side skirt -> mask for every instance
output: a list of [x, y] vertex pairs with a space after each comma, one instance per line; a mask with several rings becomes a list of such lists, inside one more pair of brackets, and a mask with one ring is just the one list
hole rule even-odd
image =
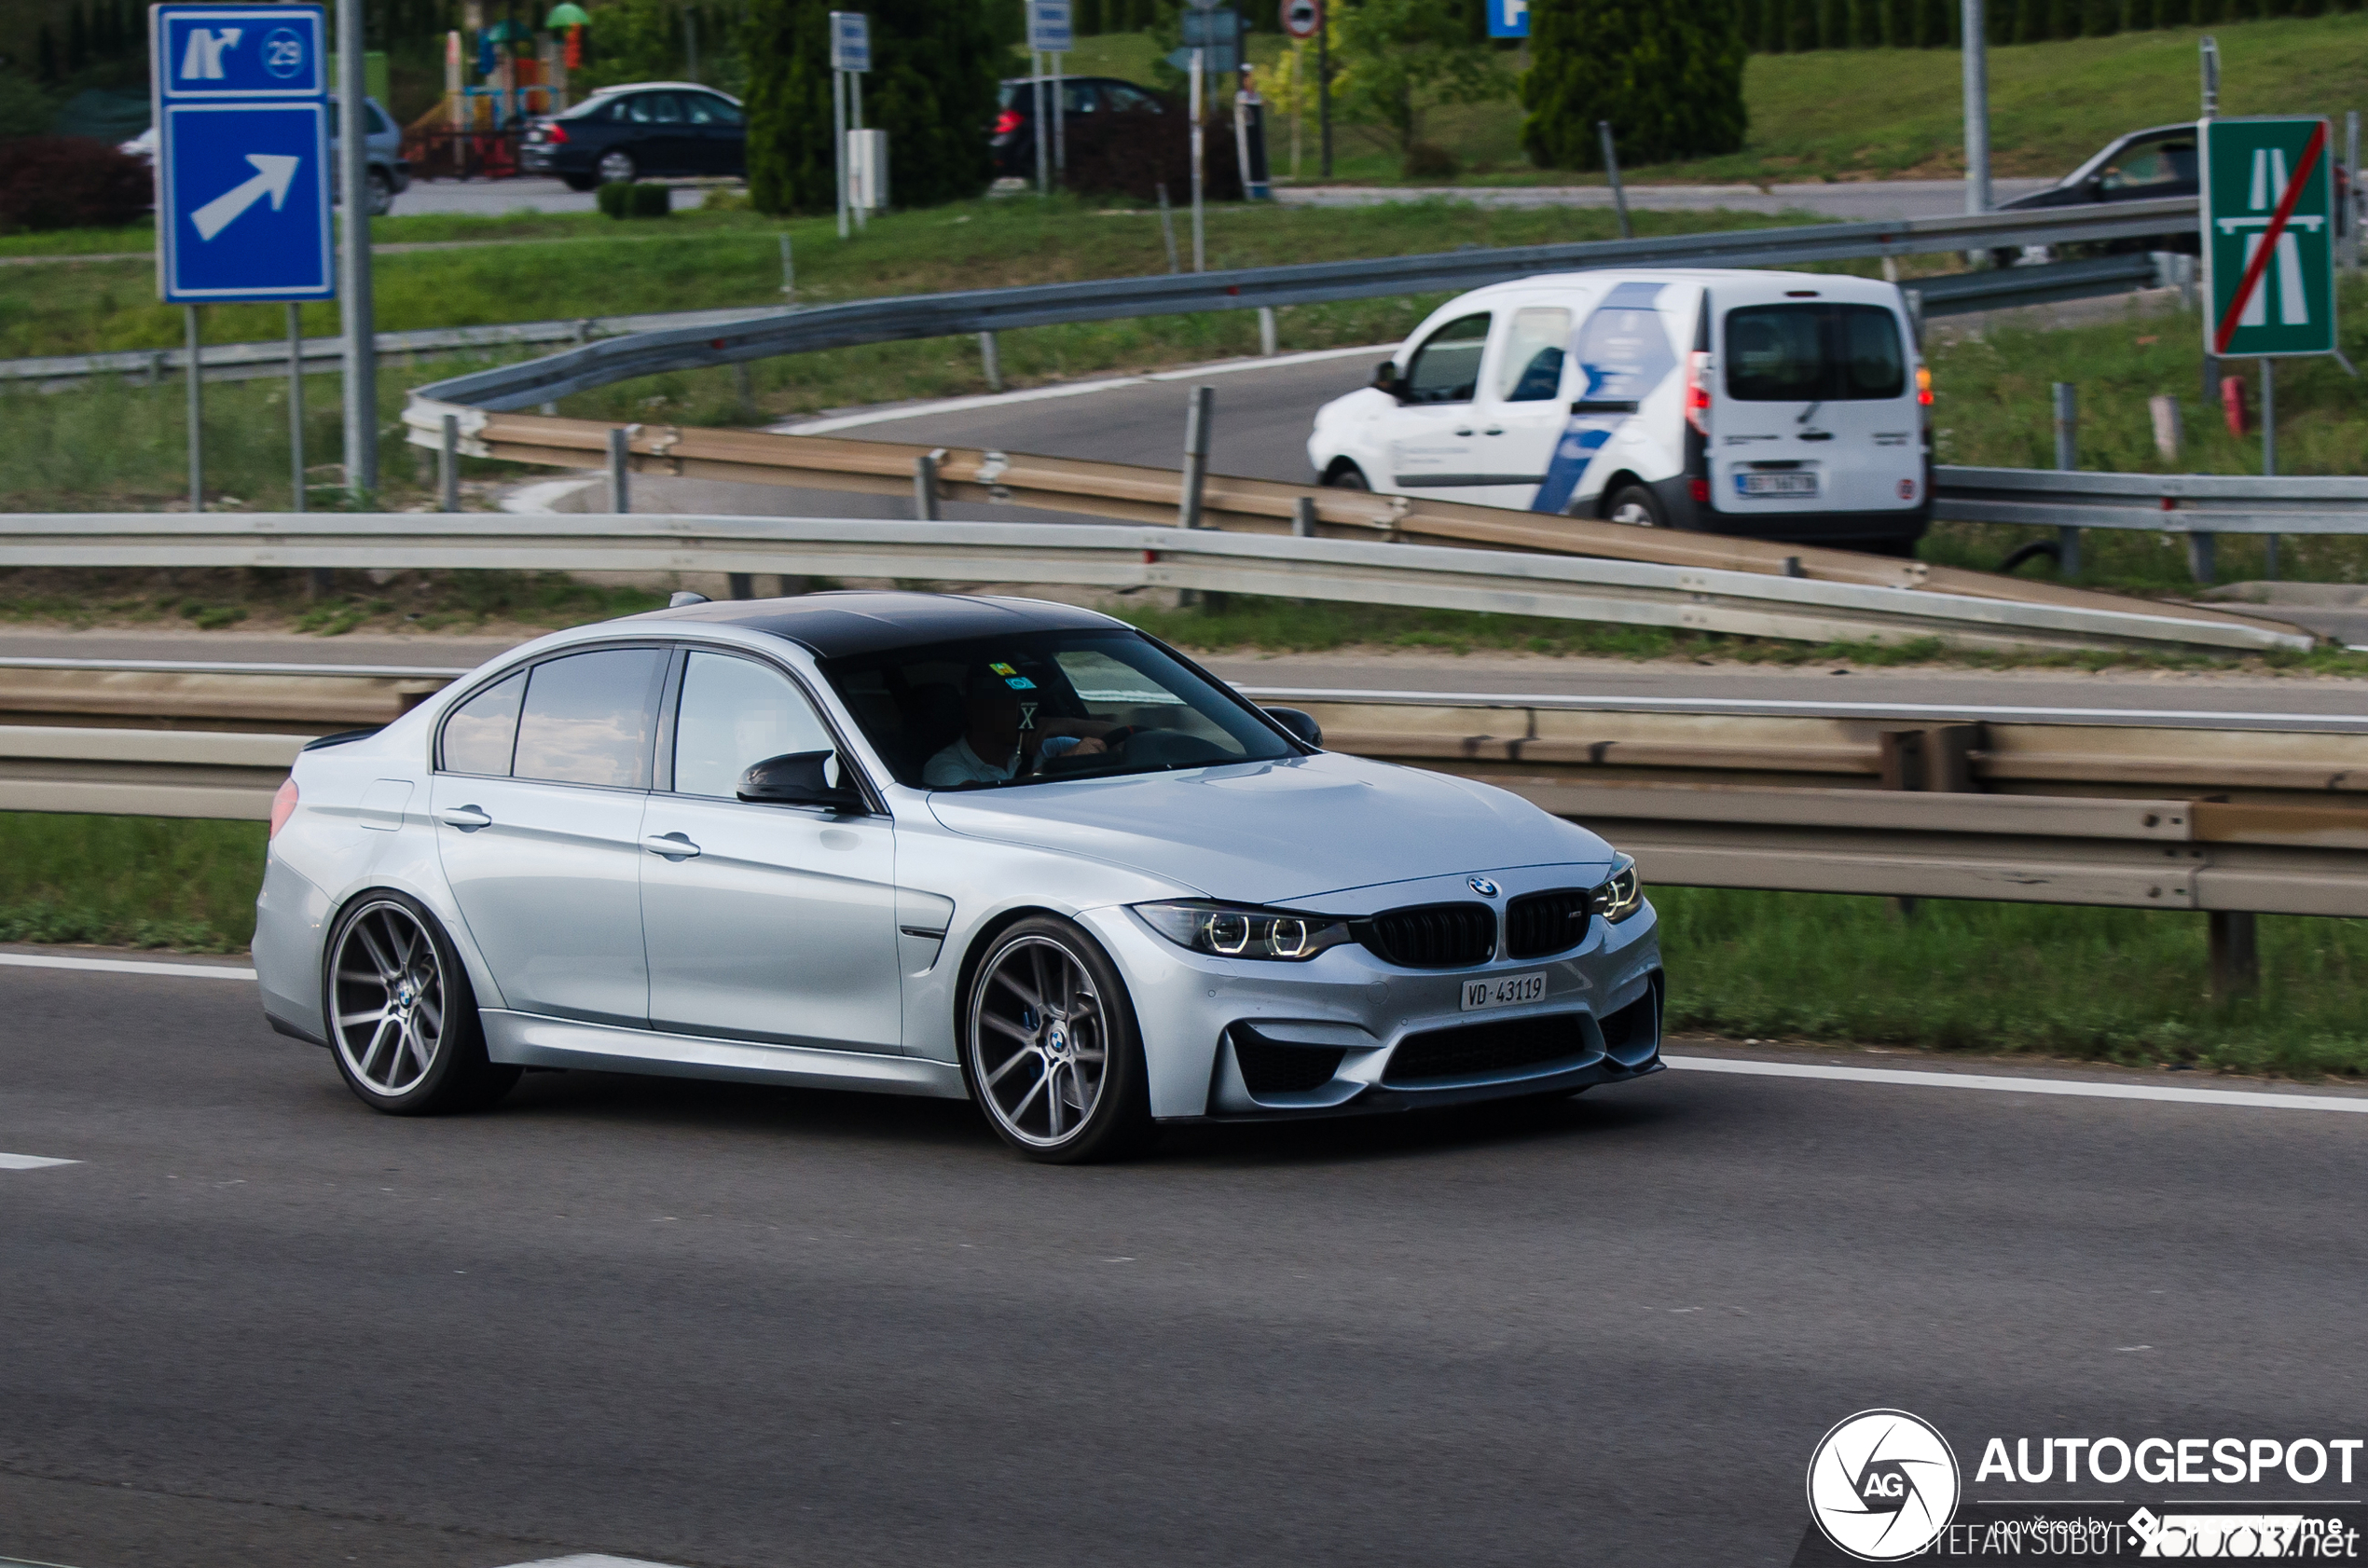
[[575, 1022], [489, 1008], [481, 1012], [489, 1059], [497, 1063], [546, 1067], [569, 1067], [961, 1099], [969, 1096], [958, 1065], [915, 1058], [686, 1036]]

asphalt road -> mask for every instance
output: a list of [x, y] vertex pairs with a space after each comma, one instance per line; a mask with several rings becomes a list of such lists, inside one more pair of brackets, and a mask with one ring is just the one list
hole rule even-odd
[[1012, 1160], [963, 1105], [575, 1075], [536, 1075], [498, 1112], [431, 1121], [376, 1118], [352, 1102], [320, 1052], [268, 1034], [244, 983], [0, 968], [0, 1150], [82, 1162], [0, 1175], [0, 1555], [92, 1568], [476, 1568], [589, 1550], [676, 1564], [805, 1565], [1786, 1563], [1803, 1536], [1803, 1468], [1820, 1433], [1858, 1409], [1901, 1406], [1970, 1447], [1992, 1433], [2350, 1434], [2367, 1389], [2357, 1334], [2361, 1117], [1675, 1072], [1575, 1102], [1424, 1119], [1180, 1133], [1141, 1163], [1052, 1171]]

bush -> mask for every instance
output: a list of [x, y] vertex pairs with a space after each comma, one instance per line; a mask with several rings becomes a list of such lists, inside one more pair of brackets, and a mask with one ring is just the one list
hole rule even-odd
[[[1082, 194], [1124, 195], [1145, 201], [1156, 200], [1160, 185], [1165, 185], [1171, 203], [1187, 207], [1191, 200], [1191, 126], [1183, 103], [1171, 101], [1163, 113], [1134, 110], [1095, 116], [1069, 118], [1066, 146], [1067, 188]], [[1206, 198], [1217, 200], [1240, 199], [1244, 194], [1230, 114], [1205, 124], [1205, 164]]]
[[1747, 129], [1742, 84], [1746, 50], [1736, 0], [1536, 0], [1532, 8], [1534, 65], [1522, 83], [1524, 147], [1539, 167], [1585, 170], [1603, 167], [1598, 121], [1609, 121], [1621, 163], [1638, 166], [1739, 151]]
[[671, 213], [671, 188], [666, 186], [635, 182], [609, 182], [599, 186], [597, 197], [599, 212], [613, 219], [665, 216]]
[[6, 158], [0, 158], [0, 232], [118, 227], [133, 222], [154, 206], [154, 182], [148, 164], [102, 142], [84, 138], [38, 136], [10, 142]]

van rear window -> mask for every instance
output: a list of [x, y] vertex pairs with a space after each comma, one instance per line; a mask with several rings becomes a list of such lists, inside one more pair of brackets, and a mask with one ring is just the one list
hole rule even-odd
[[1878, 306], [1821, 302], [1745, 307], [1730, 310], [1726, 319], [1726, 393], [1738, 401], [1770, 402], [1849, 401], [1897, 398], [1906, 392], [1906, 364], [1897, 320], [1892, 311]]

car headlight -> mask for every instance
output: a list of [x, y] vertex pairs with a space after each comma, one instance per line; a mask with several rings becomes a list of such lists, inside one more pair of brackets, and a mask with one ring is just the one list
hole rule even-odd
[[1197, 901], [1179, 901], [1134, 905], [1133, 910], [1165, 939], [1197, 953], [1226, 957], [1302, 962], [1331, 947], [1355, 941], [1348, 919]]
[[1641, 883], [1632, 856], [1616, 852], [1612, 873], [1594, 892], [1594, 910], [1608, 922], [1618, 922], [1633, 915], [1645, 905]]

